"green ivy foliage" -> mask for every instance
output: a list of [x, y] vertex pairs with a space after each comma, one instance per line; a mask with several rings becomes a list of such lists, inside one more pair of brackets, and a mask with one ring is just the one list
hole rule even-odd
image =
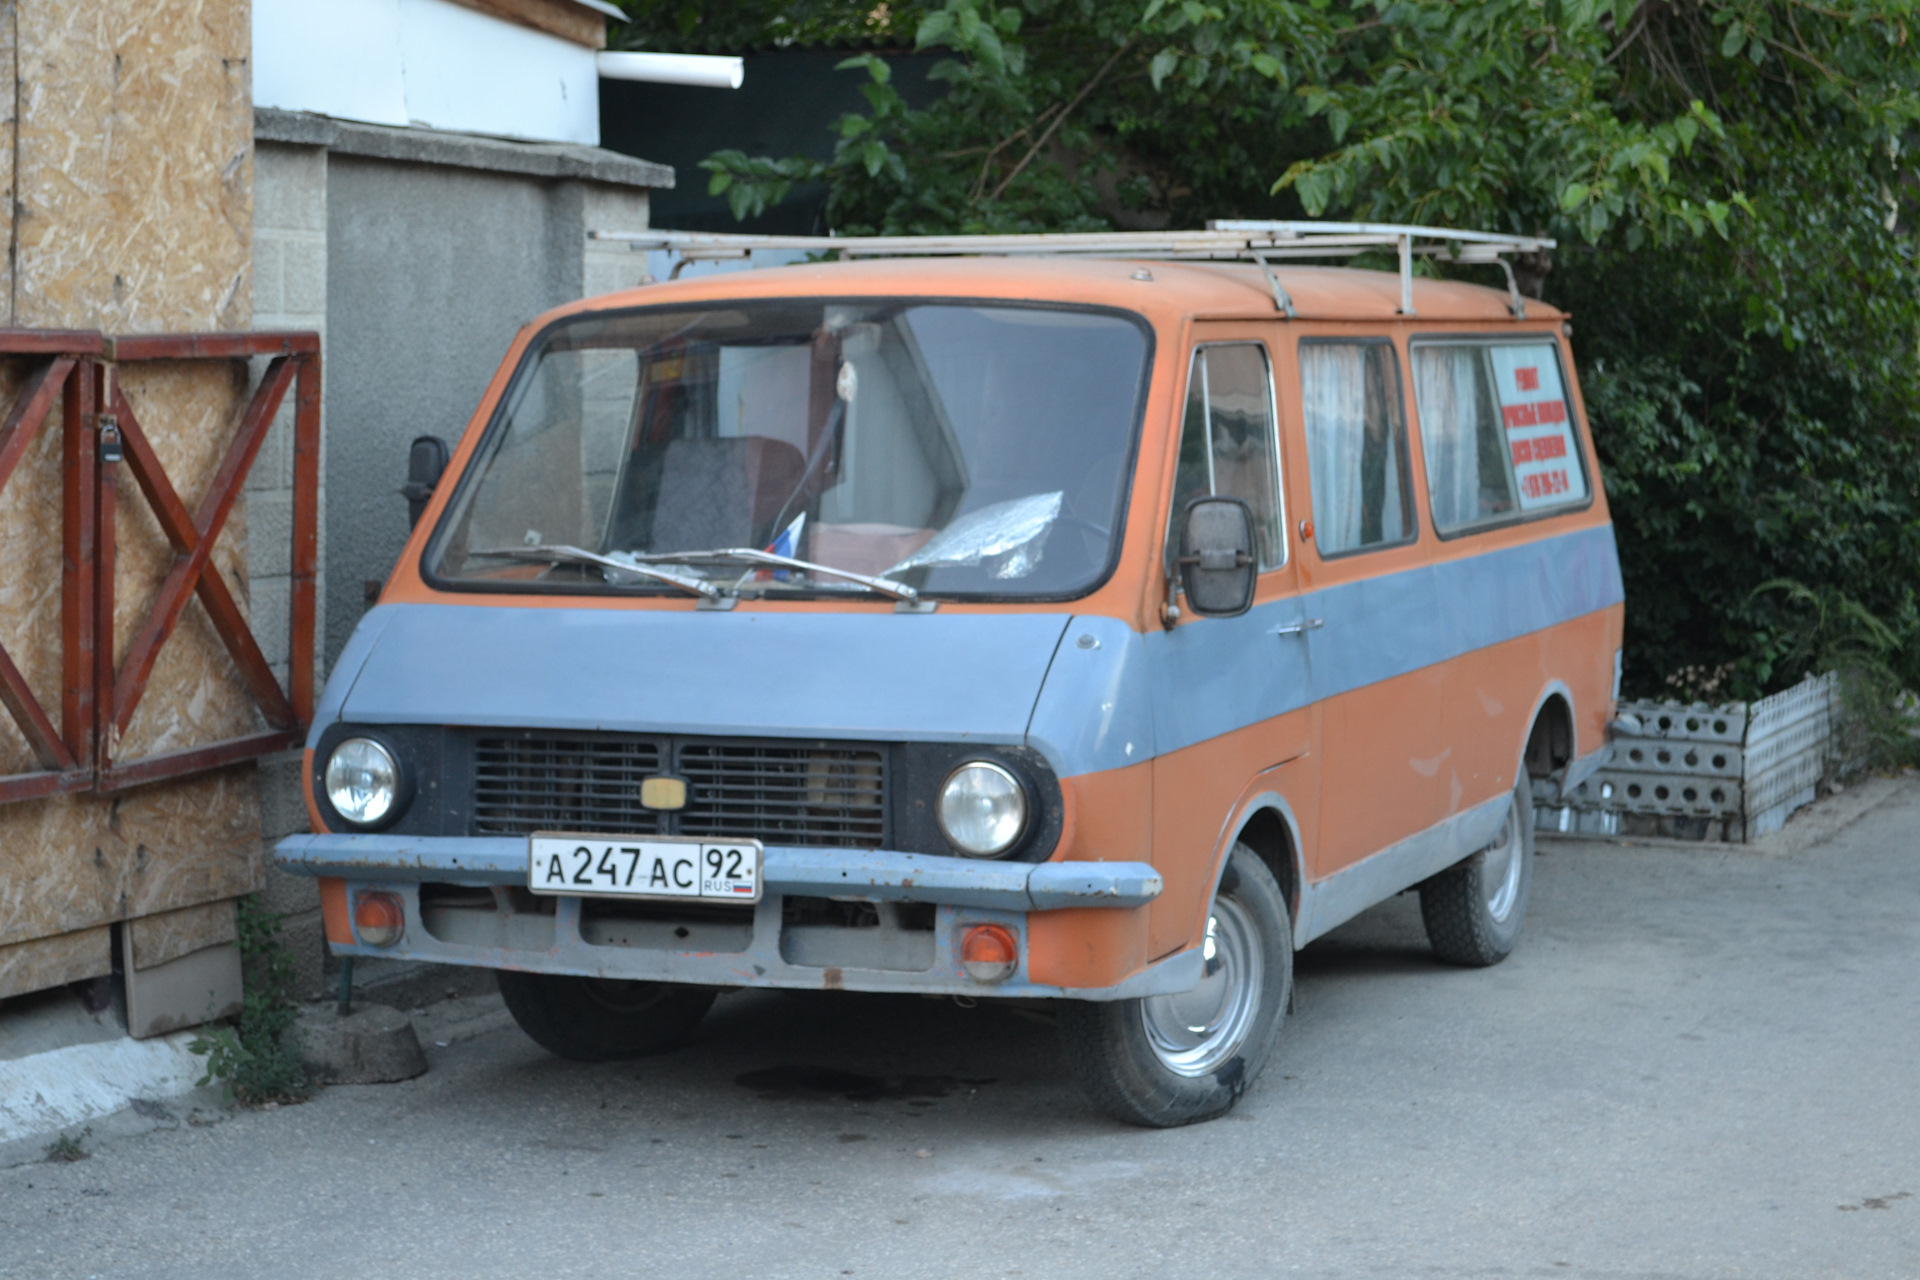
[[267, 910], [255, 895], [237, 901], [238, 946], [243, 964], [243, 1005], [232, 1025], [206, 1028], [187, 1044], [190, 1051], [207, 1059], [207, 1071], [197, 1082], [201, 1087], [219, 1079], [230, 1097], [247, 1105], [305, 1101], [313, 1087], [288, 1033], [298, 1018], [298, 1002], [293, 994], [294, 962], [280, 940], [281, 917]]
[[[1881, 687], [1920, 687], [1920, 380], [1920, 275], [1916, 275], [1911, 152], [1920, 118], [1920, 35], [1914, 0], [916, 0], [694, 6], [669, 0], [630, 0], [623, 44], [719, 52], [796, 43], [853, 50], [843, 70], [864, 77], [868, 110], [841, 118], [829, 161], [717, 153], [705, 163], [712, 189], [748, 217], [814, 180], [829, 185], [829, 221], [843, 235], [1200, 226], [1207, 217], [1338, 217], [1553, 234], [1561, 243], [1551, 261], [1527, 264], [1544, 297], [1575, 314], [1575, 344], [1628, 579], [1628, 692], [1750, 698], [1792, 683], [1822, 659], [1873, 664]], [[938, 49], [945, 95], [926, 109], [911, 109], [890, 86], [885, 52]]]

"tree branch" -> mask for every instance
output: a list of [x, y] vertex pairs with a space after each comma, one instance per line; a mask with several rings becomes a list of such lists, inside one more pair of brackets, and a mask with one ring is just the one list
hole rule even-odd
[[1646, 31], [1650, 14], [1649, 8], [1643, 3], [1626, 31], [1619, 39], [1614, 49], [1603, 60], [1603, 65], [1609, 65], [1622, 56], [1633, 43]]
[[987, 148], [975, 181], [969, 193], [968, 201], [978, 201], [984, 192], [992, 162], [1001, 151], [1015, 141], [1030, 134], [1031, 130], [1049, 119], [1060, 109], [1060, 104], [1056, 103], [1045, 110], [1031, 122]]
[[1009, 174], [1004, 178], [986, 199], [996, 202], [1014, 180], [1019, 176], [1053, 135], [1060, 125], [1086, 98], [1124, 54], [1132, 47], [1133, 39], [1129, 37], [1108, 59], [1082, 87], [1073, 99], [1057, 115]]

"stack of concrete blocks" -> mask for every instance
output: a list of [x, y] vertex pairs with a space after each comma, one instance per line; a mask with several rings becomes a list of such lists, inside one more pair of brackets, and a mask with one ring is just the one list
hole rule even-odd
[[[636, 285], [646, 263], [623, 244], [593, 240], [588, 232], [646, 230], [650, 189], [672, 185], [671, 169], [579, 144], [517, 142], [420, 128], [362, 124], [306, 113], [261, 108], [255, 112], [255, 325], [312, 329], [322, 332], [324, 384], [319, 647], [323, 676], [396, 563], [409, 533], [401, 487], [413, 437], [433, 434], [457, 445], [516, 331], [549, 307]], [[281, 915], [302, 991], [318, 991], [329, 981], [315, 882], [269, 869], [266, 903]], [[309, 826], [300, 787], [300, 753], [285, 753], [262, 770], [262, 814], [266, 842]], [[252, 498], [274, 512], [290, 511], [290, 450], [262, 458]], [[265, 591], [284, 581], [285, 552], [265, 546], [252, 567]], [[262, 637], [264, 650], [284, 664], [285, 646]]]
[[[13, 251], [0, 266], [0, 322], [13, 327], [134, 333], [246, 329], [251, 321], [252, 186], [248, 4], [201, 0], [19, 0], [0, 6], [0, 165], [9, 196], [0, 210]], [[262, 868], [256, 769], [250, 763], [110, 796], [80, 793], [0, 806], [0, 999], [121, 972], [134, 1034], [153, 1034], [232, 1009], [240, 996], [233, 899], [260, 888]], [[0, 600], [0, 636], [43, 705], [59, 711], [62, 690], [60, 412], [58, 408], [0, 497], [0, 541], [8, 556]], [[112, 751], [121, 763], [254, 732], [262, 723], [197, 600], [160, 653], [139, 709]], [[203, 494], [250, 392], [244, 370], [214, 362], [126, 366], [118, 377], [166, 470], [190, 508]], [[113, 655], [117, 667], [175, 557], [134, 484], [119, 488]], [[215, 547], [212, 560], [246, 607], [248, 514], [241, 504]], [[0, 716], [0, 774], [35, 767], [10, 718]], [[19, 361], [0, 372], [0, 395], [11, 401], [28, 367]]]
[[1566, 804], [1537, 806], [1536, 828], [1570, 834], [1639, 834], [1741, 842], [1778, 830], [1794, 810], [1814, 802], [1820, 783], [1836, 771], [1835, 732], [1838, 680], [1830, 673], [1753, 703], [1685, 704], [1669, 701], [1632, 701], [1619, 704], [1610, 762], [1576, 788]]

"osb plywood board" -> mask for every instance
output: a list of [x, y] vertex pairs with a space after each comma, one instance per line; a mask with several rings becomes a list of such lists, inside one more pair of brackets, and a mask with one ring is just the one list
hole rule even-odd
[[[0, 643], [21, 670], [52, 722], [59, 724], [62, 625], [61, 548], [62, 517], [60, 409], [58, 401], [0, 496], [0, 543], [8, 553], [8, 572], [0, 577]], [[192, 601], [160, 654], [126, 735], [114, 745], [114, 759], [122, 762], [254, 732], [265, 726], [202, 606]], [[119, 381], [156, 453], [188, 508], [196, 510], [231, 439], [248, 397], [243, 366], [238, 363], [122, 365]], [[121, 670], [129, 645], [148, 617], [175, 555], [138, 486], [122, 466], [116, 507], [115, 666]], [[211, 559], [245, 614], [249, 610], [244, 496], [228, 518]], [[42, 768], [12, 718], [0, 710], [0, 775]], [[24, 360], [0, 360], [0, 414], [15, 400], [32, 364]]]
[[[255, 732], [265, 726], [200, 602], [193, 601], [162, 648], [132, 721], [112, 749], [114, 760], [124, 762]], [[143, 431], [187, 508], [196, 512], [233, 437], [247, 398], [246, 367], [239, 363], [166, 363], [119, 366], [118, 379]], [[176, 556], [131, 475], [121, 475], [117, 502], [114, 649], [116, 671], [123, 670], [128, 648], [144, 624]], [[211, 559], [245, 614], [249, 598], [245, 546], [246, 518], [243, 499], [235, 504]]]
[[[246, 0], [0, 0], [0, 178], [11, 245], [0, 301], [15, 327], [98, 329], [112, 334], [246, 329], [251, 321], [251, 194], [250, 7]], [[248, 765], [108, 797], [77, 795], [0, 806], [0, 949], [0, 995], [105, 972], [107, 924], [222, 904], [141, 929], [159, 955], [216, 924], [229, 899], [261, 888], [263, 871], [255, 768]], [[10, 558], [0, 585], [0, 638], [57, 723], [61, 657], [59, 431], [56, 415], [0, 497], [0, 540]], [[193, 601], [161, 653], [134, 721], [113, 754], [120, 762], [251, 732], [260, 722], [202, 608]], [[188, 508], [197, 508], [245, 404], [238, 366], [123, 366], [120, 380]], [[118, 503], [114, 657], [122, 660], [175, 556], [124, 466]], [[243, 609], [247, 598], [244, 509], [236, 509], [213, 557]], [[0, 773], [35, 767], [21, 734], [0, 714]], [[30, 365], [0, 360], [0, 402], [10, 402]]]
[[18, 93], [15, 166], [17, 186], [12, 322], [17, 327], [98, 328], [110, 333], [247, 328], [250, 321], [251, 152], [250, 7], [246, 0], [14, 0], [13, 15]]
[[256, 770], [250, 763], [202, 776], [134, 790], [110, 799], [80, 794], [0, 806], [0, 848], [6, 856], [0, 873], [0, 946], [230, 899], [260, 890], [264, 883], [264, 853], [260, 835]]
[[111, 970], [111, 928], [99, 928], [0, 947], [0, 999], [109, 974]]
[[233, 901], [221, 901], [137, 919], [129, 927], [132, 964], [136, 970], [150, 969], [206, 947], [237, 940], [236, 910]]
[[[62, 590], [61, 406], [56, 401], [34, 442], [0, 494], [0, 546], [6, 550], [6, 572], [0, 575], [0, 644], [20, 670], [56, 729], [60, 726]], [[10, 715], [0, 707], [0, 775], [42, 768]], [[44, 362], [19, 359], [0, 359], [0, 418], [10, 409], [33, 368]]]

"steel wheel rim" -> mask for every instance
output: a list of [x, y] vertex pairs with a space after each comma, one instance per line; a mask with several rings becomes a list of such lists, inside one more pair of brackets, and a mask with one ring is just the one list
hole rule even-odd
[[1524, 859], [1524, 837], [1515, 809], [1511, 809], [1494, 843], [1483, 854], [1482, 884], [1487, 890], [1486, 905], [1490, 916], [1495, 922], [1504, 923], [1511, 913], [1518, 898]]
[[1191, 992], [1144, 998], [1139, 1005], [1148, 1042], [1160, 1064], [1180, 1076], [1195, 1078], [1211, 1074], [1239, 1054], [1257, 1016], [1264, 979], [1264, 955], [1257, 926], [1245, 908], [1231, 898], [1219, 898], [1212, 905], [1203, 949], [1205, 968], [1200, 984]]

